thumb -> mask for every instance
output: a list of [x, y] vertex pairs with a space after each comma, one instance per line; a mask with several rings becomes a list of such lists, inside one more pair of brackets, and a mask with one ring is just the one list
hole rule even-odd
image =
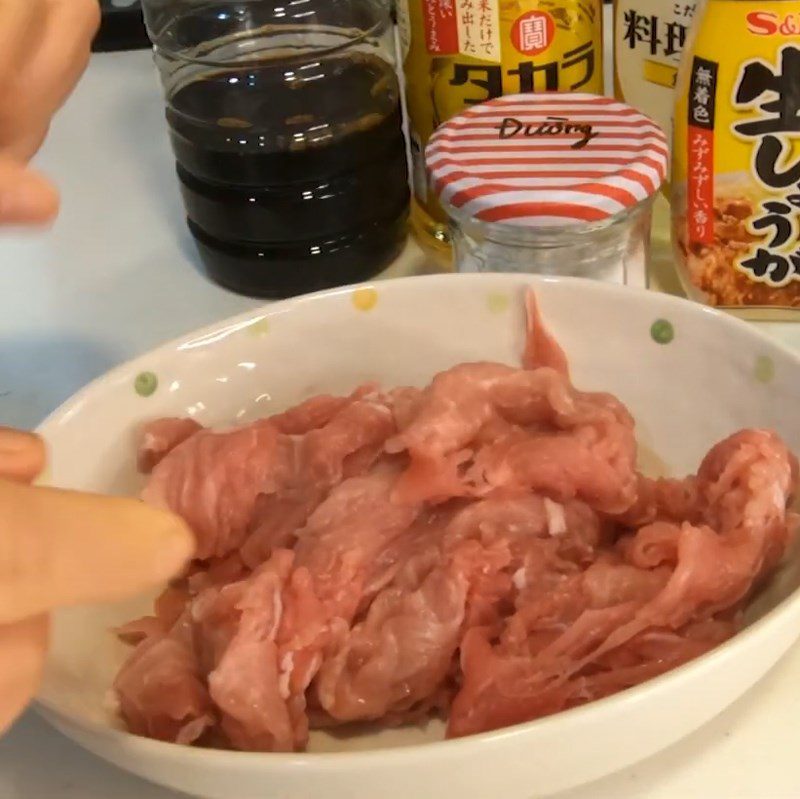
[[0, 479], [0, 625], [29, 617], [59, 606], [121, 599], [162, 583], [179, 572], [192, 555], [194, 545], [192, 535], [182, 520], [168, 513], [152, 508], [137, 500], [102, 496], [42, 487], [32, 487]]
[[44, 224], [53, 220], [58, 213], [59, 205], [59, 198], [57, 190], [44, 176], [29, 167], [7, 157], [0, 157], [0, 224]]

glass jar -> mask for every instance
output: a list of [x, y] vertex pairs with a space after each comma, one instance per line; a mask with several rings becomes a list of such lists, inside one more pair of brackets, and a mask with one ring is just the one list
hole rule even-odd
[[482, 104], [444, 124], [433, 136], [426, 153], [431, 183], [450, 218], [458, 271], [499, 271], [587, 277], [630, 285], [646, 286], [653, 199], [665, 178], [668, 146], [663, 132], [654, 122], [618, 100], [586, 94], [515, 95]]
[[536, 228], [514, 225], [485, 223], [473, 217], [463, 218], [456, 208], [444, 204], [451, 220], [455, 262], [460, 272], [514, 272], [585, 277], [623, 284], [644, 286], [644, 279], [649, 267], [649, 248], [653, 197], [605, 222], [583, 226], [576, 230], [563, 227], [546, 227]]
[[166, 97], [166, 114], [189, 226], [209, 276], [220, 284], [248, 295], [280, 297], [358, 281], [377, 273], [396, 257], [405, 241], [409, 193], [399, 91], [393, 60], [394, 44], [386, 0], [218, 0], [144, 0], [145, 15]]

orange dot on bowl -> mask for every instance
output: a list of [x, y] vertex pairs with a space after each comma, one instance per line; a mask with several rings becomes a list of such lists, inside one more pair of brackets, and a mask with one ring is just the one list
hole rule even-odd
[[355, 290], [352, 294], [352, 303], [357, 310], [366, 312], [371, 310], [376, 306], [378, 299], [378, 292], [373, 288], [369, 287]]

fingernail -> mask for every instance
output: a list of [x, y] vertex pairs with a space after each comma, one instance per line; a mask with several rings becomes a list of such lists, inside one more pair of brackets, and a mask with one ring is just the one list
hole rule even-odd
[[45, 466], [47, 455], [44, 443], [36, 434], [5, 428], [0, 428], [0, 478], [9, 479], [16, 482], [29, 483], [39, 475]]
[[182, 523], [176, 525], [167, 535], [163, 536], [163, 541], [159, 543], [156, 559], [156, 565], [158, 576], [165, 580], [173, 577], [186, 565], [193, 555], [195, 547], [194, 538], [186, 525]]

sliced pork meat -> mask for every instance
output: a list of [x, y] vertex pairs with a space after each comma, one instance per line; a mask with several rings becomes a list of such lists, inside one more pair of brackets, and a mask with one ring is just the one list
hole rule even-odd
[[297, 531], [303, 527], [311, 514], [324, 498], [326, 491], [324, 487], [315, 484], [304, 488], [287, 489], [279, 493], [261, 494], [256, 498], [250, 525], [250, 530], [240, 549], [239, 554], [243, 562], [251, 568], [255, 568], [267, 560], [275, 549], [294, 547]]
[[522, 368], [483, 362], [457, 364], [422, 387], [359, 386], [348, 396], [319, 395], [272, 417], [218, 432], [186, 419], [158, 419], [146, 426], [138, 456], [140, 470], [151, 473], [142, 498], [181, 514], [198, 537], [197, 559], [158, 596], [151, 615], [129, 622], [116, 632], [132, 649], [114, 684], [122, 717], [131, 731], [158, 739], [255, 751], [302, 751], [312, 729], [368, 721], [389, 725], [418, 722], [433, 713], [447, 715], [449, 737], [470, 734], [530, 720], [622, 691], [699, 656], [736, 634], [748, 599], [774, 571], [786, 551], [797, 521], [788, 509], [797, 490], [798, 462], [775, 432], [742, 430], [714, 446], [692, 476], [656, 479], [638, 472], [635, 424], [624, 404], [610, 394], [580, 391], [571, 383], [566, 355], [545, 327], [535, 297], [527, 295], [527, 337]]
[[291, 751], [305, 743], [307, 731], [302, 712], [292, 713], [288, 692], [282, 692], [280, 684], [281, 665], [276, 638], [283, 618], [283, 591], [292, 569], [293, 553], [283, 550], [278, 552], [246, 581], [234, 606], [234, 617], [227, 622], [233, 628], [226, 645], [217, 653], [215, 666], [208, 675], [209, 694], [221, 713], [221, 728], [234, 747], [245, 750], [262, 751]]
[[202, 425], [190, 418], [164, 418], [154, 420], [145, 425], [141, 432], [137, 460], [137, 466], [140, 472], [148, 475], [158, 463], [177, 446], [199, 431], [203, 429]]
[[637, 473], [636, 502], [623, 513], [615, 515], [615, 521], [635, 529], [656, 521], [675, 521], [695, 520], [699, 511], [699, 501], [697, 491], [697, 480], [694, 475], [683, 479], [660, 478], [652, 479]]
[[194, 654], [190, 622], [183, 618], [168, 632], [156, 629], [140, 641], [116, 677], [114, 687], [123, 720], [132, 732], [161, 740], [190, 744], [200, 738], [216, 721], [216, 712]]
[[636, 498], [636, 481], [632, 472], [632, 465], [635, 460], [635, 448], [630, 430], [617, 425], [607, 429], [605, 435], [596, 435], [588, 428], [571, 433], [529, 435], [524, 441], [502, 442], [483, 449], [475, 458], [468, 475], [482, 495], [499, 488], [534, 491], [550, 497], [558, 503], [579, 498], [604, 513], [620, 513], [630, 508]]
[[326, 425], [341, 411], [349, 405], [352, 400], [350, 397], [340, 397], [329, 395], [319, 395], [304, 401], [300, 404], [270, 418], [271, 423], [281, 432], [290, 435], [302, 435]]
[[449, 673], [454, 655], [458, 647], [465, 610], [467, 583], [460, 574], [437, 567], [425, 577], [417, 588], [411, 590], [400, 586], [390, 586], [377, 594], [370, 606], [364, 621], [356, 625], [324, 662], [315, 683], [315, 691], [320, 707], [337, 721], [372, 720], [407, 711], [436, 692]]
[[359, 386], [348, 396], [319, 395], [313, 396], [292, 407], [287, 410], [270, 417], [269, 421], [282, 433], [290, 435], [302, 435], [316, 429], [323, 427], [333, 420], [338, 414], [351, 404], [356, 401], [374, 394], [378, 387], [372, 383], [366, 383]]
[[[369, 398], [367, 393], [373, 393], [371, 386], [363, 386], [349, 398], [325, 398], [320, 409], [309, 403], [286, 412], [292, 419], [293, 430], [298, 430], [313, 417], [316, 426], [307, 427], [305, 436], [298, 440], [295, 472], [278, 491], [268, 491], [258, 495], [251, 516], [250, 529], [241, 549], [242, 559], [252, 568], [265, 561], [274, 549], [294, 546], [295, 535], [326, 496], [329, 491], [346, 477], [356, 477], [368, 471], [381, 456], [384, 442], [396, 429], [390, 405], [376, 397]], [[330, 414], [324, 419], [323, 408]]]
[[374, 581], [376, 569], [381, 569], [381, 553], [409, 529], [419, 512], [419, 506], [399, 504], [392, 500], [392, 490], [399, 471], [393, 464], [384, 464], [370, 475], [345, 480], [335, 488], [310, 517], [306, 525], [297, 532], [296, 556], [298, 565], [307, 568], [313, 579], [317, 596], [329, 607], [331, 614], [349, 621], [363, 600], [363, 590]]
[[540, 367], [549, 367], [568, 378], [569, 372], [568, 360], [563, 350], [544, 324], [538, 305], [538, 301], [534, 292], [528, 291], [525, 298], [526, 312], [526, 344], [522, 359], [523, 366], [529, 370], [534, 370]]
[[275, 493], [290, 479], [295, 468], [295, 443], [268, 422], [218, 433], [208, 430], [198, 432], [169, 452], [156, 466], [142, 496], [148, 503], [173, 511], [184, 518], [197, 536], [197, 558], [223, 557], [241, 545], [248, 529], [257, 498], [262, 493]]
[[[736, 607], [747, 597], [767, 569], [774, 568], [787, 545], [793, 518], [786, 510], [796, 482], [796, 461], [775, 434], [745, 430], [720, 443], [708, 454], [697, 475], [699, 514], [717, 526], [657, 522], [643, 528], [619, 547], [625, 558], [622, 563], [598, 560], [584, 571], [579, 581], [570, 580], [574, 602], [557, 609], [555, 618], [532, 613], [536, 604], [524, 596], [516, 615], [508, 622], [513, 634], [494, 647], [476, 632], [462, 643], [463, 687], [454, 701], [450, 717], [450, 735], [461, 735], [507, 724], [521, 712], [526, 719], [552, 712], [551, 700], [568, 707], [575, 695], [590, 700], [640, 681], [632, 677], [658, 674], [710, 648], [733, 633], [733, 625], [699, 626]], [[642, 648], [641, 642], [658, 633], [672, 644], [666, 656], [663, 647]], [[549, 642], [540, 635], [541, 623], [559, 622], [563, 630]], [[485, 683], [487, 664], [497, 672], [497, 680]], [[622, 672], [615, 667], [618, 661], [631, 661]], [[610, 673], [600, 680], [597, 673], [610, 667]]]
[[[368, 452], [363, 467], [368, 468], [382, 452], [385, 440], [395, 431], [393, 414], [387, 403], [374, 399], [362, 399], [354, 402], [343, 409], [324, 426], [308, 433], [301, 442], [299, 455], [304, 479], [328, 486], [339, 484], [348, 470], [348, 462], [363, 452]], [[352, 468], [350, 473], [354, 476], [365, 469]]]

